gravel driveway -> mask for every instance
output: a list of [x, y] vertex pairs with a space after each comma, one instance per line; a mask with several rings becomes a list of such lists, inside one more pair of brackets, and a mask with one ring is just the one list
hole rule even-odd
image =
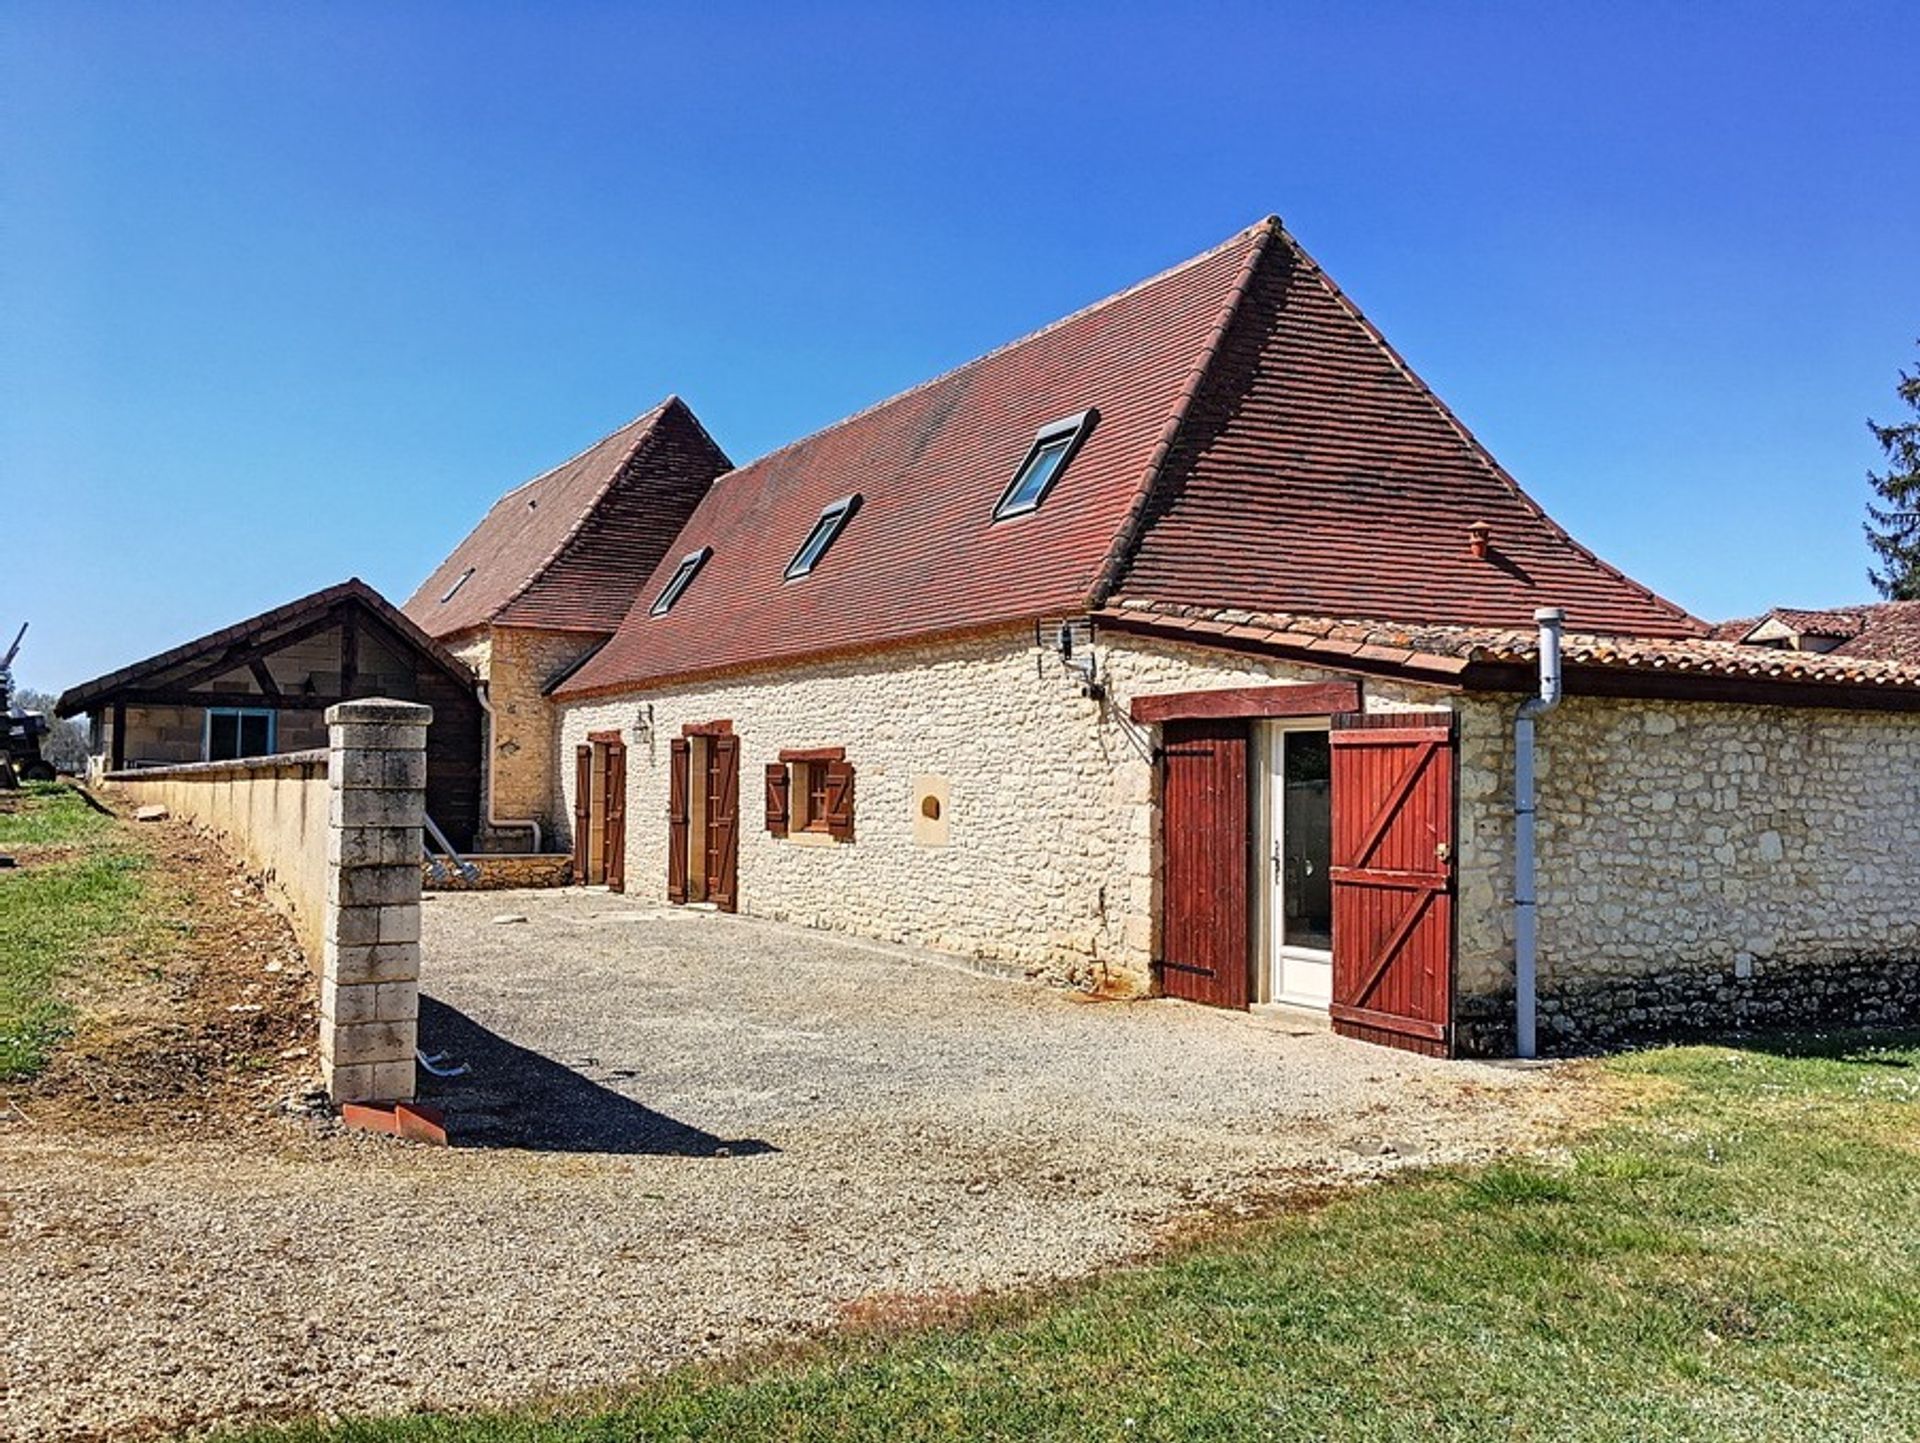
[[145, 1426], [175, 1428], [251, 1415], [470, 1407], [628, 1380], [686, 1360], [811, 1331], [894, 1300], [1060, 1279], [1140, 1254], [1171, 1228], [1299, 1186], [1421, 1162], [1470, 1158], [1538, 1140], [1572, 1105], [1555, 1074], [1426, 1060], [1342, 1040], [1299, 1018], [1226, 1014], [1174, 1002], [1103, 1003], [794, 928], [574, 891], [436, 897], [428, 907], [423, 1043], [470, 1062], [472, 1076], [437, 1086], [463, 1145], [446, 1152], [264, 1120], [253, 1132], [182, 1139], [58, 1136], [20, 1125], [0, 1127], [0, 1436], [39, 1439]]

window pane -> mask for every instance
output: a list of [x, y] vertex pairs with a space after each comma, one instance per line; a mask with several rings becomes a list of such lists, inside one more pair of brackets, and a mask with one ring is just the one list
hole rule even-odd
[[237, 756], [238, 734], [238, 718], [232, 714], [215, 712], [208, 715], [208, 730], [207, 759], [216, 761], [231, 759]]
[[271, 750], [271, 718], [269, 714], [258, 712], [249, 712], [239, 717], [239, 755], [251, 757], [269, 754]]
[[1283, 732], [1283, 753], [1282, 892], [1285, 910], [1283, 940], [1287, 945], [1324, 950], [1331, 949], [1330, 818], [1330, 737], [1325, 731]]
[[1047, 443], [1036, 450], [1019, 476], [1002, 509], [1009, 512], [1029, 508], [1035, 504], [1056, 473], [1071, 441], [1072, 437], [1064, 437]]

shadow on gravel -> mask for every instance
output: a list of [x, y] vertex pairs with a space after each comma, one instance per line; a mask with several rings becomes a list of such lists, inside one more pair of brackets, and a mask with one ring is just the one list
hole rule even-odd
[[515, 1148], [539, 1151], [739, 1158], [777, 1151], [772, 1145], [759, 1139], [728, 1140], [661, 1114], [596, 1083], [568, 1066], [511, 1042], [449, 1006], [423, 994], [420, 1000], [419, 1040], [428, 1057], [445, 1051], [450, 1062], [468, 1064], [469, 1074], [442, 1080], [421, 1071], [421, 1098], [445, 1108], [452, 1147]]

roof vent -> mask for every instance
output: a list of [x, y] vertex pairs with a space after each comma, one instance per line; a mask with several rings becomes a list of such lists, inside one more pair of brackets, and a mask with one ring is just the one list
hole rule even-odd
[[1489, 556], [1491, 527], [1486, 521], [1476, 521], [1468, 526], [1468, 551], [1471, 557], [1484, 560]]

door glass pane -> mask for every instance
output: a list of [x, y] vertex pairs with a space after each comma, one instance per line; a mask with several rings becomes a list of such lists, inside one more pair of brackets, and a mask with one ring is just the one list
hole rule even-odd
[[1287, 945], [1328, 951], [1331, 945], [1330, 829], [1330, 740], [1328, 732], [1283, 732], [1282, 882], [1283, 941]]
[[271, 719], [268, 714], [261, 712], [242, 713], [239, 719], [240, 725], [239, 755], [249, 757], [267, 755], [271, 749], [269, 740]]
[[238, 717], [230, 712], [210, 712], [207, 719], [207, 759], [214, 761], [234, 759], [238, 756]]

